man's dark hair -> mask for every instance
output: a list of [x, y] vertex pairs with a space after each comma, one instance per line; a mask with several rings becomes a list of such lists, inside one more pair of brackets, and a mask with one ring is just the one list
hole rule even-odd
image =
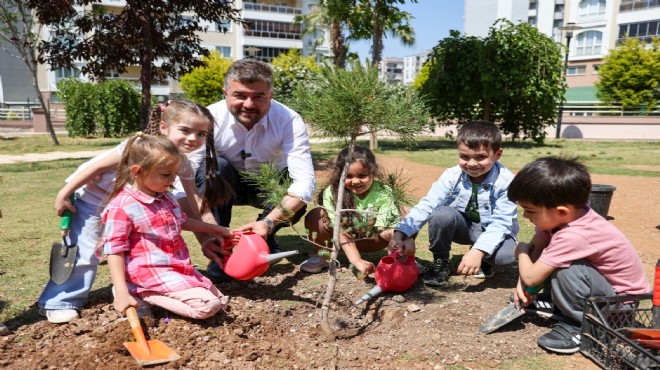
[[552, 156], [537, 159], [523, 167], [516, 175], [508, 187], [508, 196], [511, 201], [518, 202], [522, 201], [529, 202], [536, 206], [542, 206], [546, 208], [554, 208], [560, 205], [568, 204], [580, 208], [585, 206], [588, 202], [591, 189], [591, 180], [587, 168], [575, 158], [567, 158]]
[[501, 132], [497, 125], [488, 121], [480, 120], [478, 121], [471, 121], [461, 125], [458, 131], [457, 138], [458, 143], [464, 143], [468, 148], [476, 150], [482, 147], [491, 149], [496, 153], [501, 147], [502, 136]]
[[237, 81], [243, 84], [249, 84], [259, 82], [266, 82], [272, 91], [273, 85], [273, 80], [272, 69], [269, 64], [255, 59], [242, 59], [234, 62], [229, 68], [225, 75], [224, 87], [229, 88], [230, 81]]

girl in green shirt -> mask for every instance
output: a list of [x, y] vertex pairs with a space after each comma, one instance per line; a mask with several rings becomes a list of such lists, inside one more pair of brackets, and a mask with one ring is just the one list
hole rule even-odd
[[393, 235], [393, 229], [399, 221], [401, 216], [393, 195], [392, 189], [382, 181], [382, 176], [373, 153], [367, 148], [356, 147], [349, 159], [348, 148], [341, 151], [337, 158], [331, 183], [319, 195], [320, 206], [310, 211], [305, 218], [305, 226], [309, 233], [309, 238], [316, 243], [314, 253], [299, 267], [302, 271], [313, 273], [319, 272], [328, 266], [328, 262], [317, 254], [321, 246], [327, 246], [333, 237], [336, 199], [341, 175], [346, 162], [349, 163], [342, 206], [343, 210], [341, 214], [342, 233], [340, 235], [341, 246], [349, 261], [365, 276], [375, 271], [374, 264], [361, 258], [360, 252], [372, 252], [386, 248]]

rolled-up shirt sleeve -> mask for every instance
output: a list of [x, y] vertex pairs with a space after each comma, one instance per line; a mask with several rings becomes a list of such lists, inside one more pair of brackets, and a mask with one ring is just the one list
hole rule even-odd
[[132, 228], [131, 220], [123, 208], [109, 206], [103, 214], [104, 232], [102, 243], [104, 253], [108, 255], [129, 251], [130, 247], [129, 236], [131, 232]]
[[292, 129], [291, 134], [284, 138], [282, 148], [284, 153], [287, 153], [286, 158], [289, 174], [293, 182], [288, 189], [288, 192], [294, 194], [307, 202], [311, 202], [315, 189], [315, 176], [311, 154], [309, 140], [304, 122], [300, 116], [295, 116], [292, 121]]

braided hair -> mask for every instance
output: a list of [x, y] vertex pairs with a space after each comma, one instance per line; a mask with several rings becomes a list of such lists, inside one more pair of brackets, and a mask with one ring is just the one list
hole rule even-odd
[[149, 122], [143, 133], [162, 136], [161, 127], [161, 122], [168, 126], [176, 123], [180, 121], [182, 115], [187, 113], [205, 117], [211, 122], [205, 144], [206, 146], [206, 172], [202, 209], [207, 206], [212, 207], [226, 204], [234, 197], [234, 193], [231, 187], [224, 178], [218, 175], [217, 153], [215, 149], [214, 134], [216, 124], [213, 116], [207, 108], [199, 104], [185, 100], [168, 100], [166, 103], [156, 106], [152, 109]]

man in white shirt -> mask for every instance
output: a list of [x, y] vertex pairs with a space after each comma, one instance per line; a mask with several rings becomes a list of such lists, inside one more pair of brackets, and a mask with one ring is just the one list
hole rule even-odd
[[[226, 74], [223, 92], [226, 99], [213, 104], [208, 107], [215, 119], [214, 136], [215, 151], [217, 155], [218, 173], [230, 186], [236, 195], [226, 205], [214, 207], [211, 211], [216, 222], [223, 226], [229, 227], [233, 205], [249, 205], [264, 209], [255, 221], [237, 228], [237, 230], [251, 230], [260, 235], [267, 241], [272, 253], [280, 252], [279, 246], [274, 236], [279, 229], [289, 223], [296, 223], [306, 212], [306, 202], [311, 202], [315, 187], [315, 177], [306, 127], [300, 115], [273, 99], [273, 88], [272, 69], [268, 64], [254, 59], [243, 59], [233, 63]], [[272, 164], [292, 180], [288, 193], [281, 201], [282, 208], [290, 210], [293, 215], [288, 221], [280, 208], [264, 207], [258, 195], [261, 191], [241, 178], [240, 171], [256, 171], [263, 164]], [[212, 261], [207, 272], [213, 278], [220, 279], [223, 273], [219, 270], [221, 246], [208, 240], [202, 244], [204, 255]], [[205, 148], [188, 155], [190, 160], [198, 166], [197, 176], [198, 186], [203, 186], [207, 166], [203, 166], [205, 159]], [[209, 214], [205, 211], [204, 219], [209, 222]]]

